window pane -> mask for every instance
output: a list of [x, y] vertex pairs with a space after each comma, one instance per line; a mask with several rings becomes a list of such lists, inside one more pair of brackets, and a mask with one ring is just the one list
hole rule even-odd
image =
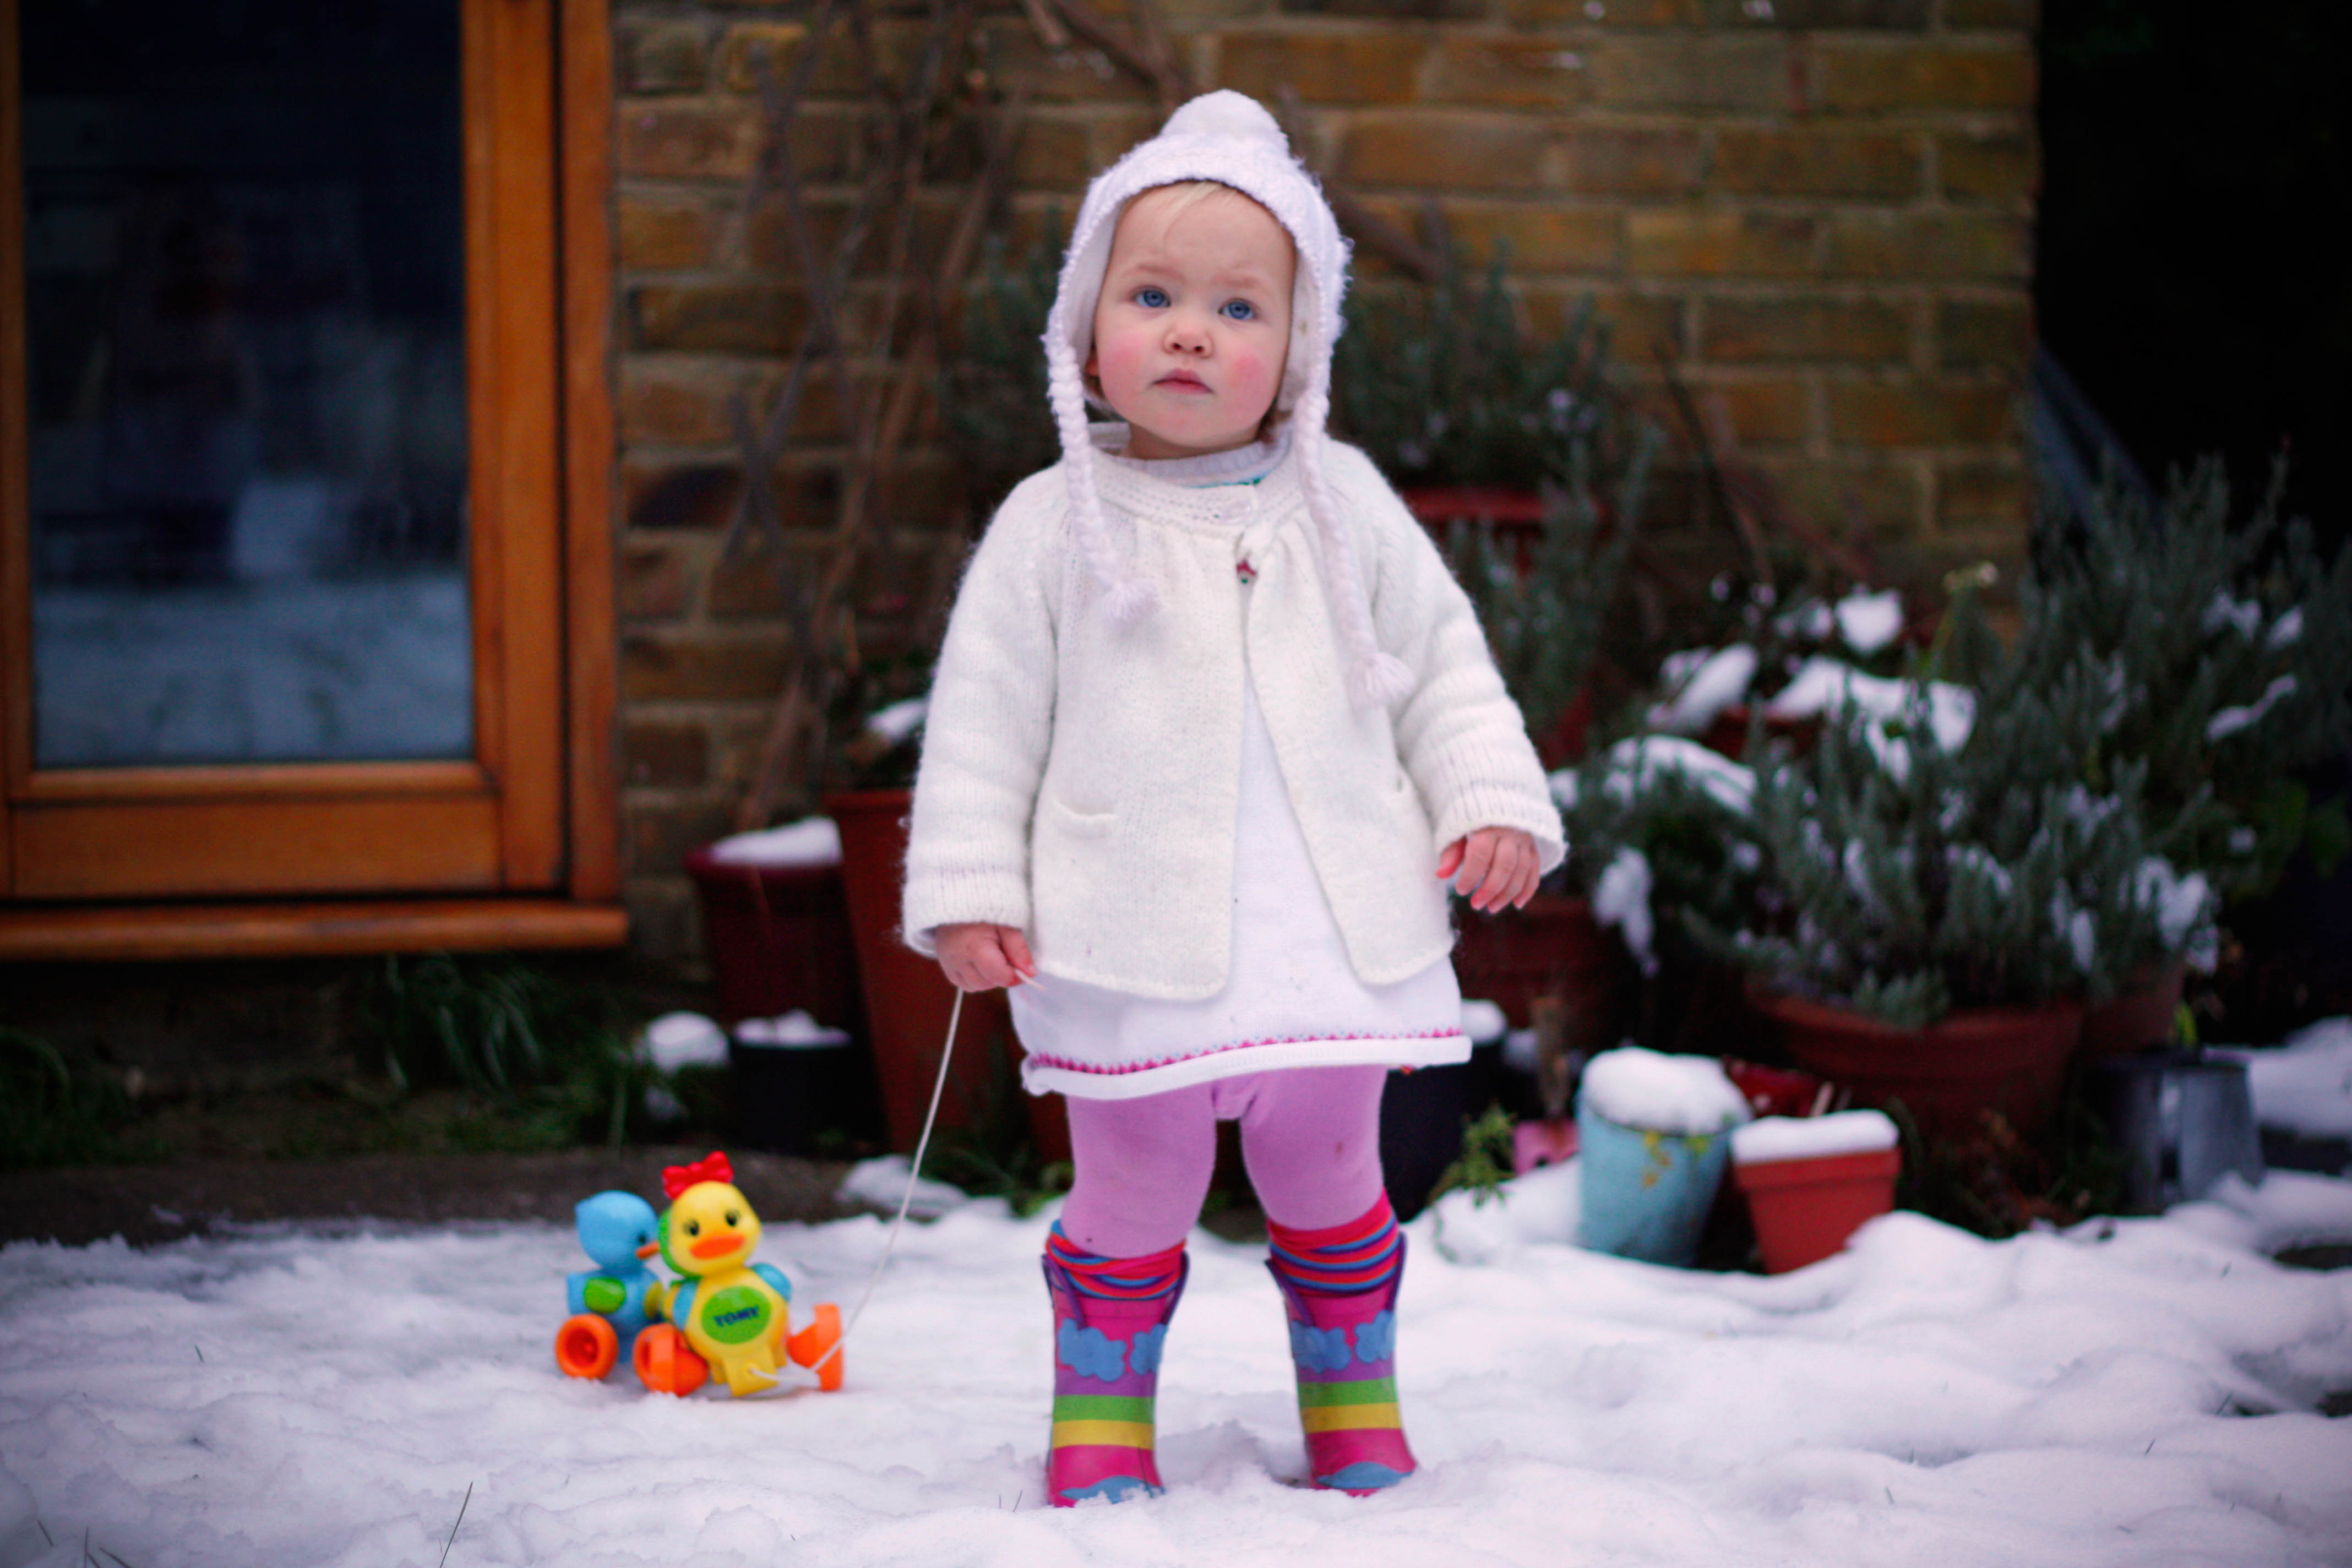
[[462, 168], [457, 0], [76, 0], [21, 5], [36, 755], [39, 767], [457, 757], [472, 752], [472, 657], [467, 577]]

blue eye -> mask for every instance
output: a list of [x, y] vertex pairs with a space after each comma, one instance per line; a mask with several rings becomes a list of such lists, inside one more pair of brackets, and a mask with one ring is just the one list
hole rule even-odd
[[1235, 300], [1228, 302], [1221, 308], [1221, 313], [1236, 321], [1244, 321], [1255, 319], [1258, 313], [1255, 306], [1246, 300]]
[[1147, 286], [1138, 289], [1132, 298], [1136, 303], [1149, 309], [1165, 308], [1171, 302], [1165, 291], [1156, 287]]

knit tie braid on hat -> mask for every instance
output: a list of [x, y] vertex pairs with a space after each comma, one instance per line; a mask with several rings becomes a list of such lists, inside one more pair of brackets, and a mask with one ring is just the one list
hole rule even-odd
[[1289, 344], [1275, 411], [1289, 421], [1307, 506], [1321, 548], [1326, 592], [1344, 648], [1349, 700], [1360, 709], [1383, 708], [1412, 689], [1412, 671], [1377, 644], [1364, 570], [1336, 506], [1324, 471], [1332, 345], [1340, 332], [1349, 247], [1315, 179], [1295, 158], [1278, 124], [1264, 107], [1242, 94], [1222, 89], [1198, 97], [1176, 110], [1160, 134], [1132, 149], [1090, 184], [1075, 226], [1045, 336], [1050, 398], [1061, 441], [1075, 541], [1102, 595], [1104, 612], [1123, 626], [1152, 612], [1155, 597], [1150, 586], [1132, 574], [1113, 542], [1096, 479], [1082, 370], [1092, 345], [1092, 327], [1119, 214], [1131, 198], [1158, 186], [1196, 180], [1219, 182], [1256, 200], [1286, 229], [1297, 250]]
[[1071, 1243], [1056, 1222], [1042, 1259], [1055, 1321], [1055, 1398], [1047, 1482], [1049, 1501], [1061, 1508], [1100, 1496], [1115, 1502], [1163, 1491], [1155, 1455], [1155, 1399], [1162, 1343], [1190, 1269], [1181, 1243], [1162, 1252], [1125, 1259], [1095, 1256]]
[[1356, 1221], [1323, 1229], [1296, 1229], [1268, 1221], [1271, 1247], [1268, 1267], [1284, 1296], [1312, 1484], [1360, 1496], [1394, 1485], [1418, 1468], [1402, 1429], [1394, 1373], [1395, 1307], [1405, 1255], [1405, 1242], [1385, 1194]]

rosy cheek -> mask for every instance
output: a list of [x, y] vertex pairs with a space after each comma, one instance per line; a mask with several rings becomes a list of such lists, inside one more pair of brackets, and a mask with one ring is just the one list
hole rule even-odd
[[1145, 348], [1129, 335], [1113, 334], [1097, 345], [1097, 378], [1108, 384], [1130, 381], [1138, 374], [1145, 355]]
[[1244, 356], [1236, 362], [1236, 379], [1250, 388], [1254, 395], [1264, 395], [1270, 403], [1276, 376], [1276, 363], [1268, 356], [1254, 353]]

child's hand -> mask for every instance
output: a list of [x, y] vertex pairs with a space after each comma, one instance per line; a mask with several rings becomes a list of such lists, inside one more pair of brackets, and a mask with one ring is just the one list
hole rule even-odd
[[1534, 894], [1540, 878], [1539, 855], [1531, 835], [1517, 829], [1486, 826], [1452, 844], [1444, 851], [1435, 873], [1440, 880], [1454, 879], [1455, 891], [1467, 897], [1474, 910], [1490, 913], [1505, 906], [1523, 907]]
[[947, 978], [959, 989], [969, 992], [1015, 986], [1034, 976], [1037, 969], [1023, 933], [1017, 928], [983, 922], [950, 923], [937, 928], [935, 940], [939, 963]]

